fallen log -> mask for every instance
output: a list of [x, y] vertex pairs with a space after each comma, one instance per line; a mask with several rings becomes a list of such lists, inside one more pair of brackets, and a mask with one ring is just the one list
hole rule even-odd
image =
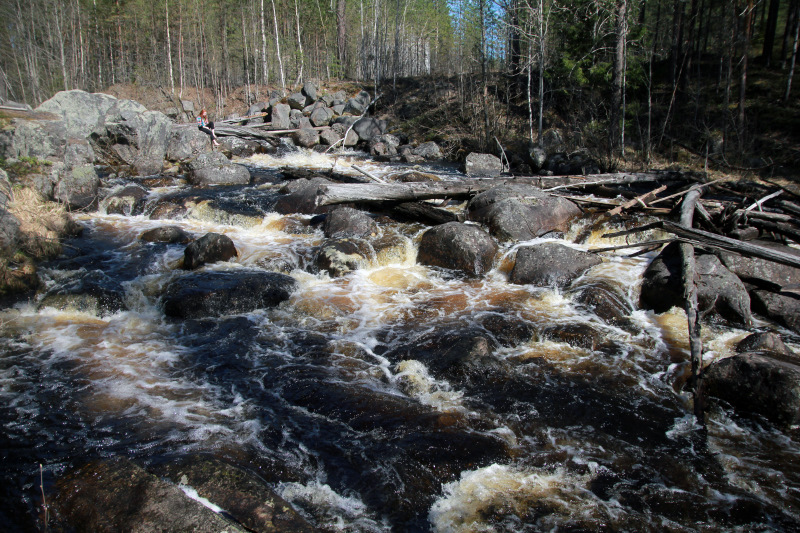
[[744, 256], [755, 257], [797, 268], [800, 268], [800, 253], [796, 254], [782, 251], [775, 248], [770, 248], [735, 239], [693, 228], [689, 228], [676, 223], [664, 220], [623, 231], [602, 235], [607, 238], [622, 236], [659, 228], [675, 235], [682, 241], [695, 245], [701, 245], [705, 247], [733, 252]]
[[607, 212], [605, 216], [611, 217], [620, 214], [624, 209], [628, 209], [634, 206], [638, 203], [643, 207], [648, 207], [647, 203], [656, 197], [657, 194], [667, 189], [666, 185], [662, 185], [656, 189], [628, 201]]
[[[667, 180], [686, 179], [681, 173], [668, 171], [648, 173], [620, 173], [579, 176], [496, 178], [472, 178], [455, 181], [419, 182], [376, 184], [332, 184], [322, 188], [317, 199], [317, 206], [345, 203], [371, 203], [391, 201], [401, 202], [408, 201], [416, 201], [439, 198], [465, 199], [496, 186], [507, 184], [521, 184], [532, 185], [547, 191], [566, 188], [584, 186], [588, 184], [649, 182]], [[556, 180], [559, 185], [548, 187]]]
[[246, 139], [264, 140], [274, 145], [277, 145], [278, 141], [274, 136], [248, 127], [227, 125], [220, 127], [216, 127], [214, 131], [217, 136], [233, 136]]

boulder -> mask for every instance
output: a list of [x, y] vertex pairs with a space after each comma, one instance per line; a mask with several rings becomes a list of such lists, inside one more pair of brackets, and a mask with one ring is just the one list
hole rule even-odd
[[602, 259], [595, 254], [578, 250], [555, 242], [547, 242], [536, 245], [520, 247], [517, 252], [514, 266], [509, 277], [510, 282], [518, 284], [531, 284], [537, 286], [550, 286], [563, 287], [595, 265], [602, 263]]
[[[7, 159], [26, 157], [34, 157], [38, 159], [61, 159], [64, 155], [64, 151], [68, 135], [64, 120], [53, 117], [49, 120], [45, 119], [37, 120], [12, 119], [13, 128], [6, 131], [0, 130], [0, 134], [6, 138], [0, 143], [1, 151], [0, 156]], [[70, 137], [74, 139], [83, 140], [85, 137]]]
[[[737, 326], [748, 326], [753, 323], [750, 308], [750, 297], [742, 282], [721, 264], [716, 256], [709, 254], [696, 254], [696, 280], [698, 303], [698, 310], [701, 316], [716, 315]], [[675, 306], [683, 308], [684, 302], [683, 296], [682, 267], [678, 244], [672, 243], [664, 248], [660, 254], [648, 265], [643, 277], [639, 305], [643, 309], [648, 309], [658, 313], [664, 312]]]
[[419, 245], [417, 261], [422, 264], [460, 271], [470, 276], [477, 277], [483, 275], [492, 268], [498, 247], [493, 238], [483, 230], [476, 226], [457, 222], [450, 222], [429, 229], [423, 235]]
[[82, 271], [68, 279], [60, 282], [43, 296], [39, 304], [39, 308], [51, 307], [62, 311], [82, 312], [100, 316], [112, 314], [126, 309], [124, 288], [119, 282], [113, 279], [100, 270], [93, 270], [88, 272]]
[[106, 114], [114, 107], [141, 113], [146, 111], [145, 107], [129, 100], [121, 102], [113, 96], [101, 93], [90, 93], [80, 90], [60, 91], [36, 108], [36, 112], [46, 112], [51, 113], [63, 119], [66, 129], [65, 138], [72, 138], [85, 139], [92, 134], [103, 134], [106, 121]]
[[286, 104], [278, 103], [272, 107], [271, 122], [273, 128], [281, 130], [290, 128], [291, 124], [290, 117], [291, 107]]
[[187, 232], [180, 227], [172, 225], [173, 226], [163, 226], [151, 229], [144, 232], [139, 236], [139, 239], [145, 242], [151, 242], [175, 244], [188, 244], [192, 239], [192, 235]]
[[412, 153], [416, 156], [421, 157], [426, 160], [433, 161], [442, 159], [443, 156], [439, 147], [434, 141], [430, 141], [424, 143], [413, 149]]
[[769, 352], [781, 356], [792, 357], [796, 357], [795, 353], [787, 347], [779, 335], [772, 332], [758, 332], [749, 335], [738, 343], [735, 348], [738, 353], [753, 352]]
[[128, 216], [141, 214], [148, 193], [146, 189], [138, 185], [126, 185], [118, 188], [112, 192], [100, 202], [100, 207], [107, 214], [115, 214]]
[[361, 141], [369, 142], [374, 137], [380, 136], [385, 132], [387, 125], [386, 121], [381, 120], [369, 117], [365, 117], [360, 119], [353, 124], [353, 131], [355, 131]]
[[330, 238], [375, 236], [378, 232], [378, 227], [374, 220], [366, 213], [349, 207], [339, 207], [327, 214], [323, 227], [323, 230], [326, 237]]
[[186, 161], [195, 157], [204, 152], [211, 151], [211, 144], [209, 141], [209, 136], [193, 125], [172, 125], [168, 140], [166, 156], [167, 160], [175, 162]]
[[312, 111], [309, 118], [312, 125], [316, 127], [328, 126], [330, 122], [334, 115], [334, 113], [329, 107], [321, 106]]
[[228, 237], [224, 235], [211, 232], [189, 244], [184, 251], [184, 257], [183, 268], [189, 270], [194, 270], [206, 264], [222, 261], [227, 261], [239, 255], [232, 240]]
[[783, 428], [787, 428], [800, 422], [800, 367], [797, 363], [779, 359], [763, 353], [752, 353], [743, 353], [716, 361], [708, 366], [704, 374], [704, 391], [710, 396], [721, 399], [729, 404], [740, 414], [756, 413]]
[[287, 101], [289, 105], [292, 109], [301, 110], [305, 108], [308, 103], [306, 96], [301, 93], [293, 93], [288, 97]]
[[167, 150], [167, 146], [173, 123], [165, 114], [155, 111], [132, 111], [120, 105], [114, 105], [107, 114], [104, 130], [97, 134], [92, 134], [92, 139], [109, 160], [132, 167], [140, 175], [153, 175], [161, 171]]
[[359, 116], [365, 113], [366, 109], [366, 105], [357, 98], [351, 98], [344, 104], [343, 113], [347, 114]]
[[255, 271], [237, 269], [232, 271], [216, 271], [192, 273], [177, 279], [168, 286], [163, 298], [164, 312], [169, 317], [186, 319], [247, 313], [259, 309], [274, 307], [286, 300], [298, 289], [298, 283], [288, 275], [273, 272]]
[[295, 144], [306, 148], [310, 148], [319, 143], [319, 135], [316, 130], [309, 128], [303, 128], [292, 133], [292, 139]]
[[211, 185], [245, 185], [250, 183], [250, 174], [246, 167], [232, 163], [221, 152], [207, 152], [200, 155], [188, 163], [188, 169], [187, 176], [192, 185], [203, 187]]
[[332, 277], [338, 277], [359, 269], [367, 268], [375, 260], [376, 254], [370, 243], [363, 239], [352, 237], [338, 237], [327, 240], [320, 245], [315, 256], [315, 266], [320, 270], [327, 271]]
[[340, 140], [342, 136], [335, 131], [335, 130], [331, 128], [327, 128], [319, 131], [319, 140], [321, 144], [330, 145], [334, 145]]
[[81, 165], [68, 169], [63, 167], [62, 163], [53, 166], [59, 169], [57, 173], [58, 177], [52, 193], [52, 197], [73, 209], [86, 209], [96, 204], [100, 183], [100, 179], [93, 165]]
[[315, 177], [310, 180], [303, 178], [294, 182], [291, 191], [278, 198], [273, 209], [278, 213], [283, 214], [299, 213], [306, 214], [315, 214], [326, 213], [332, 210], [333, 206], [318, 206], [316, 202], [319, 189], [327, 184], [332, 182], [324, 178], [320, 177]]
[[545, 167], [547, 159], [547, 155], [546, 151], [542, 148], [538, 147], [531, 147], [528, 152], [530, 164], [533, 171], [537, 172]]
[[467, 155], [464, 167], [464, 172], [469, 176], [494, 177], [501, 175], [504, 170], [504, 166], [500, 159], [492, 154], [478, 153], [473, 152]]
[[502, 185], [480, 193], [471, 199], [467, 206], [467, 219], [486, 225], [493, 236], [503, 241], [526, 241], [553, 231], [565, 231], [570, 221], [581, 213], [580, 209], [571, 201], [548, 194], [533, 186], [523, 185]]
[[59, 519], [66, 524], [65, 531], [190, 531], [198, 533], [216, 533], [222, 531], [233, 533], [245, 533], [246, 529], [188, 496], [181, 487], [162, 480], [126, 459], [92, 462], [61, 477], [57, 484], [57, 492], [51, 503]]
[[317, 88], [315, 84], [311, 82], [305, 82], [301, 91], [307, 98], [311, 102], [315, 102], [317, 99]]
[[595, 174], [600, 173], [600, 168], [597, 162], [584, 154], [577, 154], [567, 155], [563, 153], [557, 153], [548, 157], [547, 161], [544, 167], [545, 170], [550, 172], [554, 175], [578, 175]]
[[800, 333], [800, 296], [790, 293], [778, 293], [760, 289], [750, 291], [750, 296], [752, 300], [752, 310], [756, 313], [768, 318], [790, 329], [795, 332]]
[[633, 310], [628, 301], [618, 288], [608, 282], [602, 281], [594, 281], [589, 285], [581, 287], [575, 297], [575, 302], [587, 308], [607, 323], [617, 326], [630, 326], [630, 321], [629, 317]]
[[219, 138], [219, 141], [223, 148], [233, 156], [243, 158], [247, 158], [263, 150], [260, 144], [254, 141], [231, 136], [228, 136]]
[[593, 351], [602, 347], [605, 337], [603, 333], [591, 325], [584, 323], [558, 323], [545, 327], [541, 334], [542, 337], [556, 341], [565, 343], [571, 346], [588, 349]]
[[[269, 109], [269, 103], [265, 101], [261, 101], [251, 105], [246, 112], [246, 116], [250, 117], [250, 116], [262, 114]], [[256, 118], [250, 120], [250, 122], [255, 123], [263, 122], [256, 117]]]

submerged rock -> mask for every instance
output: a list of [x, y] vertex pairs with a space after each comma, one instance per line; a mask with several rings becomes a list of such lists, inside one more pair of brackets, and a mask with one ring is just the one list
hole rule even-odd
[[750, 294], [752, 298], [752, 308], [754, 312], [773, 320], [782, 325], [796, 332], [800, 333], [800, 296], [790, 293], [778, 293], [765, 290], [753, 290]]
[[179, 243], [184, 244], [189, 243], [192, 239], [192, 235], [187, 232], [178, 226], [164, 226], [145, 231], [139, 236], [140, 240], [147, 242], [156, 242], [176, 244]]
[[208, 263], [212, 263], [220, 261], [226, 261], [238, 255], [235, 245], [229, 237], [212, 232], [207, 234], [188, 245], [184, 252], [184, 259], [183, 268], [189, 270], [193, 270]]
[[318, 269], [327, 271], [334, 277], [342, 276], [352, 271], [368, 267], [374, 260], [376, 256], [373, 247], [365, 240], [359, 238], [339, 237], [325, 241], [318, 249], [315, 260], [315, 264]]
[[714, 362], [705, 370], [704, 389], [709, 395], [723, 400], [732, 405], [737, 412], [758, 414], [782, 427], [787, 428], [800, 422], [800, 367], [797, 363], [783, 360], [761, 353], [743, 353]]
[[116, 214], [129, 216], [133, 215], [137, 215], [141, 213], [148, 193], [143, 187], [136, 185], [128, 185], [115, 191], [110, 194], [100, 202], [100, 207], [108, 214]]
[[470, 276], [476, 277], [481, 276], [492, 268], [498, 248], [497, 244], [488, 233], [476, 226], [455, 222], [450, 222], [430, 229], [424, 233], [420, 242], [417, 260], [422, 264], [461, 271]]
[[163, 481], [125, 458], [91, 463], [60, 478], [57, 484], [57, 494], [51, 501], [59, 521], [65, 531], [90, 531], [101, 532], [124, 531], [190, 531], [200, 533], [216, 533], [224, 531], [245, 533], [247, 530], [191, 498], [177, 485]]
[[378, 231], [378, 227], [374, 220], [366, 213], [349, 207], [338, 207], [332, 211], [327, 215], [323, 226], [323, 230], [326, 237], [330, 238], [347, 237], [361, 237], [375, 235]]
[[563, 287], [576, 278], [589, 268], [602, 263], [602, 259], [595, 254], [574, 249], [555, 242], [549, 242], [531, 246], [520, 247], [517, 252], [515, 264], [509, 278], [512, 283], [523, 284], [532, 284], [536, 286], [550, 286]]
[[235, 270], [192, 273], [176, 280], [169, 285], [163, 297], [164, 311], [167, 316], [175, 318], [197, 318], [245, 313], [264, 308], [273, 307], [288, 299], [297, 288], [297, 282], [288, 275], [272, 272]]
[[467, 219], [486, 225], [493, 236], [501, 240], [510, 241], [523, 241], [532, 239], [553, 231], [565, 231], [570, 221], [581, 213], [577, 205], [563, 198], [551, 196], [535, 187], [526, 185], [501, 185], [479, 194], [471, 199], [467, 207]]
[[99, 316], [115, 313], [126, 309], [125, 298], [125, 291], [122, 285], [100, 270], [93, 270], [88, 272], [84, 272], [58, 285], [47, 292], [39, 304], [39, 308], [50, 307], [63, 311], [84, 312]]

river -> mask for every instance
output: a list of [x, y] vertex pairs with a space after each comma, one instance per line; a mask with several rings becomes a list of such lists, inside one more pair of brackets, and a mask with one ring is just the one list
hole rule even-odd
[[[259, 184], [249, 187], [218, 187], [203, 194], [214, 203], [248, 215], [226, 220], [207, 215], [160, 221], [149, 216], [160, 198], [186, 191], [186, 185], [171, 181], [149, 190], [149, 208], [140, 216], [75, 213], [85, 232], [67, 242], [63, 255], [40, 268], [48, 289], [95, 269], [123, 287], [125, 310], [110, 314], [39, 306], [36, 299], [0, 311], [0, 399], [2, 478], [0, 517], [9, 532], [42, 530], [40, 482], [51, 489], [61, 476], [90, 459], [123, 456], [147, 465], [194, 453], [210, 454], [262, 474], [272, 487], [321, 530], [357, 532], [390, 531], [480, 532], [559, 531], [800, 531], [800, 446], [797, 428], [782, 433], [763, 421], [739, 418], [723, 407], [711, 407], [705, 431], [693, 422], [690, 396], [684, 389], [689, 367], [685, 317], [679, 309], [660, 315], [636, 309], [641, 275], [652, 255], [626, 257], [627, 250], [603, 255], [607, 259], [563, 290], [510, 284], [507, 279], [517, 247], [553, 239], [584, 249], [625, 242], [600, 238], [611, 227], [590, 228], [588, 216], [563, 236], [502, 245], [494, 269], [477, 281], [415, 263], [417, 242], [427, 227], [380, 219], [380, 238], [402, 243], [373, 258], [369, 266], [337, 278], [313, 270], [313, 249], [325, 239], [307, 216], [271, 213], [281, 168], [296, 167], [356, 174], [355, 163], [382, 177], [403, 169], [351, 156], [337, 157], [305, 152], [282, 156], [258, 155], [238, 161], [253, 169]], [[166, 318], [159, 303], [166, 284], [186, 273], [179, 268], [184, 246], [146, 243], [137, 238], [144, 230], [174, 223], [198, 237], [210, 231], [229, 235], [240, 253], [234, 261], [207, 265], [205, 270], [282, 269], [299, 282], [299, 290], [279, 306], [236, 316], [179, 321]], [[459, 333], [478, 331], [490, 342], [489, 355], [454, 369], [437, 358], [436, 338], [458, 345]], [[575, 299], [581, 288], [608, 287], [632, 310], [622, 324], [602, 319]], [[749, 332], [712, 324], [702, 328], [706, 362], [732, 354], [734, 345]], [[800, 339], [783, 331], [788, 346], [800, 349]]]

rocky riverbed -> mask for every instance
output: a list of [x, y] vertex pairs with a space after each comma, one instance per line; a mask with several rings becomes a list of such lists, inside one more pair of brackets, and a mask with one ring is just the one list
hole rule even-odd
[[[603, 234], [650, 222], [652, 214], [616, 220], [525, 183], [503, 184], [463, 198], [423, 202], [320, 205], [327, 184], [365, 182], [365, 173], [385, 183], [454, 182], [465, 178], [462, 170], [398, 139], [394, 154], [375, 152], [395, 143], [377, 128], [344, 152], [294, 143], [223, 138], [224, 152], [213, 152], [205, 135], [131, 102], [73, 91], [58, 95], [2, 133], [5, 158], [36, 157], [53, 163], [25, 179], [44, 196], [70, 206], [82, 232], [67, 239], [60, 255], [38, 265], [38, 289], [20, 295], [0, 313], [0, 378], [3, 464], [0, 518], [17, 530], [92, 530], [407, 531], [506, 531], [579, 530], [694, 531], [797, 530], [800, 478], [798, 347], [800, 343], [787, 286], [797, 282], [798, 269], [722, 255], [698, 254], [698, 282], [708, 397], [705, 427], [695, 421], [689, 384], [688, 340], [672, 248], [631, 256], [627, 249], [594, 254], [593, 249], [665, 237], [657, 228], [628, 237], [602, 238]], [[308, 89], [286, 101], [266, 102], [257, 112], [293, 104], [307, 120], [356, 115]], [[784, 312], [754, 302], [781, 300]]]

